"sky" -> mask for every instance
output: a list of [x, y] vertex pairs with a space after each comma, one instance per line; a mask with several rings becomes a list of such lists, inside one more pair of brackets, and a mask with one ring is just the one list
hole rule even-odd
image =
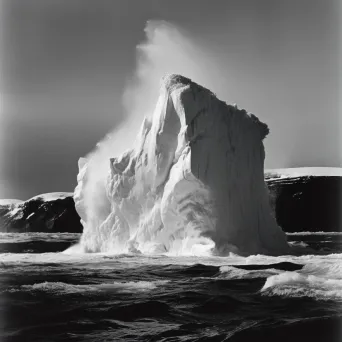
[[[340, 86], [341, 64], [340, 8], [338, 0], [145, 0], [1, 0], [0, 15], [0, 72], [0, 198], [27, 199], [41, 193], [59, 191], [73, 191], [77, 181], [78, 158], [87, 155], [107, 133], [116, 129], [133, 111], [137, 126], [156, 99], [157, 81], [164, 72], [180, 72], [212, 90], [221, 99], [252, 112], [269, 125], [270, 134], [265, 140], [266, 155], [265, 168], [277, 168], [311, 166], [342, 167], [341, 108]], [[121, 148], [129, 144], [136, 131], [132, 128], [131, 136], [117, 140]]]

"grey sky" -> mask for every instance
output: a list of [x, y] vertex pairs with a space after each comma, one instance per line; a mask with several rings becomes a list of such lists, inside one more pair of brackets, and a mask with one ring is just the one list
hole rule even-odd
[[1, 115], [0, 198], [27, 198], [43, 192], [60, 191], [73, 191], [76, 181], [78, 158], [88, 153], [100, 139], [118, 123], [125, 114], [121, 98], [127, 81], [134, 74], [136, 59], [136, 45], [145, 39], [144, 29], [147, 19], [161, 19], [170, 21], [186, 33], [187, 37], [196, 47], [198, 54], [193, 56], [194, 64], [199, 57], [202, 65], [207, 57], [206, 83], [225, 101], [234, 102], [255, 114], [269, 125], [271, 133], [266, 139], [266, 167], [329, 166], [341, 166], [342, 160], [338, 77], [340, 40], [338, 0], [187, 0], [140, 0], [3, 0], [1, 11], [2, 36], [0, 61], [2, 65], [1, 88], [3, 103]]

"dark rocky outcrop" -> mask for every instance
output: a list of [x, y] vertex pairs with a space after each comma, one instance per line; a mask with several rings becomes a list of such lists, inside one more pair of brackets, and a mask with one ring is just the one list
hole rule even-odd
[[10, 203], [0, 202], [0, 232], [38, 232], [55, 233], [60, 232], [81, 233], [83, 228], [80, 222], [80, 218], [76, 211], [72, 193], [52, 193], [50, 194], [41, 195], [20, 203]]
[[320, 231], [327, 232], [333, 232], [342, 231], [342, 223], [341, 219], [342, 211], [342, 203], [341, 199], [342, 189], [342, 177], [338, 176], [307, 176], [278, 178], [273, 175], [266, 175], [266, 182], [270, 192], [270, 197], [271, 205], [275, 213], [278, 225], [286, 232], [301, 232], [305, 231], [316, 232]]

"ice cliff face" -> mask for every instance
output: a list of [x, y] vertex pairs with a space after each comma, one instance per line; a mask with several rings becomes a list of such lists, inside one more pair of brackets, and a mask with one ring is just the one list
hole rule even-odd
[[[270, 209], [267, 189], [264, 180], [264, 151], [263, 140], [268, 133], [267, 125], [259, 121], [255, 116], [219, 100], [210, 91], [179, 75], [172, 75], [163, 79], [160, 94], [152, 119], [145, 119], [132, 149], [117, 157], [108, 160], [108, 177], [105, 183], [90, 184], [89, 169], [90, 161], [82, 158], [79, 163], [78, 185], [75, 190], [74, 197], [77, 211], [81, 217], [84, 228], [81, 243], [85, 250], [90, 252], [125, 251], [191, 253], [210, 251], [219, 254], [231, 252], [245, 255], [258, 253], [271, 254], [282, 254], [288, 251], [285, 234], [277, 225]], [[91, 201], [92, 192], [89, 188], [101, 193], [100, 200]]]

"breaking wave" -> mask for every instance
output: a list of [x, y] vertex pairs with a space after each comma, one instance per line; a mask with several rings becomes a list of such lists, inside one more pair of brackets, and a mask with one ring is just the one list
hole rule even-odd
[[268, 277], [261, 291], [265, 294], [270, 295], [277, 295], [293, 297], [311, 297], [324, 300], [330, 300], [334, 299], [342, 301], [342, 258], [338, 264], [337, 262], [319, 264], [315, 263], [306, 264], [300, 272], [286, 272], [274, 275]]
[[135, 293], [136, 291], [141, 292], [146, 292], [154, 290], [158, 287], [168, 283], [168, 280], [160, 280], [156, 281], [127, 281], [108, 283], [93, 284], [79, 285], [71, 284], [60, 282], [48, 282], [38, 283], [31, 285], [23, 285], [19, 287], [15, 288], [8, 289], [7, 292], [21, 292], [25, 291], [30, 292], [48, 292], [62, 295], [67, 294], [71, 294], [82, 293], [86, 295], [93, 292], [97, 293], [104, 292], [109, 293], [113, 292], [118, 293]]

